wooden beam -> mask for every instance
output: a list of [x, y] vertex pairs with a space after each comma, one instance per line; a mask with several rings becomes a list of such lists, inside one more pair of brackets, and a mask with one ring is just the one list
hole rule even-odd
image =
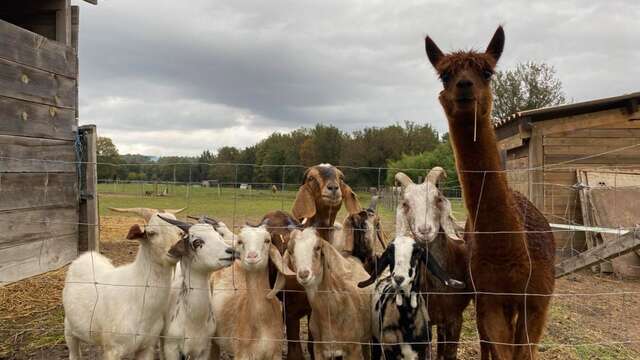
[[71, 17], [70, 0], [63, 0], [60, 8], [56, 12], [56, 41], [68, 46], [71, 46]]
[[0, 210], [28, 209], [28, 208], [48, 206], [76, 206], [77, 202], [77, 184], [76, 173], [4, 173], [0, 172]]
[[594, 266], [606, 261], [625, 254], [640, 248], [640, 233], [636, 231], [620, 237], [615, 240], [598, 246], [556, 264], [555, 269], [555, 277], [558, 278], [587, 267]]
[[79, 7], [77, 6], [71, 6], [71, 45], [74, 49], [78, 50], [78, 46], [79, 22]]
[[543, 141], [543, 135], [540, 129], [537, 125], [533, 125], [532, 134], [529, 143], [529, 166], [532, 170], [529, 171], [529, 199], [538, 209], [542, 209], [544, 205], [544, 171], [543, 166], [544, 166]]
[[95, 125], [87, 125], [79, 127], [79, 132], [83, 135], [85, 148], [83, 152], [86, 158], [80, 160], [84, 162], [82, 176], [84, 180], [84, 187], [81, 191], [80, 214], [80, 222], [84, 224], [80, 227], [78, 247], [79, 251], [99, 251], [99, 225], [98, 204], [97, 181], [97, 131]]

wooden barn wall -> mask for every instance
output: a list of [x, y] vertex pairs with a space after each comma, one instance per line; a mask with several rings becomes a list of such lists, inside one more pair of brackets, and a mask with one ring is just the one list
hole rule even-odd
[[[585, 115], [576, 119], [566, 127], [556, 127], [556, 131], [542, 132], [542, 147], [543, 161], [545, 169], [542, 176], [543, 184], [543, 212], [550, 222], [583, 224], [578, 192], [572, 186], [577, 183], [576, 170], [580, 168], [613, 168], [640, 169], [640, 147], [631, 147], [640, 143], [640, 121], [630, 121], [630, 118], [635, 118], [637, 114], [626, 114], [620, 109]], [[568, 255], [574, 250], [581, 251], [587, 249], [583, 232], [557, 232], [556, 236], [557, 244]], [[548, 129], [553, 130], [554, 123], [562, 123], [563, 119], [544, 122]], [[613, 152], [612, 151], [625, 147], [631, 148]]]
[[[77, 256], [78, 228], [78, 196], [76, 166], [71, 162], [75, 161], [74, 140], [74, 131], [77, 127], [77, 52], [69, 44], [51, 40], [0, 19], [0, 225], [0, 282], [14, 281], [62, 266]], [[62, 16], [69, 16], [57, 31], [64, 34], [70, 24], [70, 9], [62, 10]]]
[[507, 171], [507, 179], [511, 188], [529, 197], [529, 162], [528, 151], [526, 151], [526, 145], [518, 148], [509, 150], [507, 152], [506, 164], [505, 168]]

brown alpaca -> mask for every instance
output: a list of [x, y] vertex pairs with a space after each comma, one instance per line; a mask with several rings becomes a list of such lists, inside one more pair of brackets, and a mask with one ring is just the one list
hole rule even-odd
[[481, 359], [537, 359], [537, 344], [541, 341], [554, 284], [554, 265], [555, 243], [548, 223], [538, 209], [522, 195], [509, 189], [501, 164], [495, 135], [490, 118], [492, 99], [490, 83], [493, 72], [504, 46], [504, 30], [499, 26], [485, 52], [456, 52], [445, 55], [428, 36], [425, 41], [427, 55], [442, 80], [444, 88], [439, 97], [448, 119], [450, 134], [466, 207], [469, 213], [465, 237], [469, 247], [469, 281], [476, 294], [477, 325], [481, 340]]

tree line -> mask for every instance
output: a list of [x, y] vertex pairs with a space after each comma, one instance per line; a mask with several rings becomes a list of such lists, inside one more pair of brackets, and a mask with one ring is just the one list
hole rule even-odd
[[[299, 183], [306, 167], [321, 163], [341, 165], [349, 183], [355, 186], [376, 186], [387, 181], [388, 174], [386, 168], [390, 162], [432, 151], [446, 142], [432, 126], [408, 121], [402, 124], [396, 124], [384, 127], [369, 127], [351, 132], [345, 132], [333, 126], [319, 124], [312, 128], [303, 128], [287, 133], [275, 132], [255, 145], [242, 149], [226, 146], [218, 149], [217, 153], [205, 149], [198, 157], [168, 156], [157, 158], [141, 155], [120, 155], [111, 139], [101, 137], [98, 141], [98, 178], [102, 180], [128, 180], [198, 182], [205, 180], [215, 180], [221, 183], [262, 183], [266, 184]], [[277, 165], [292, 165], [283, 168]]]

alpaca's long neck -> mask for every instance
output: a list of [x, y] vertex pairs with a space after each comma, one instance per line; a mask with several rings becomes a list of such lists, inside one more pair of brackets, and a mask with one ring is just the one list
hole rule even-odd
[[[474, 114], [468, 116], [459, 116], [455, 118], [449, 118], [450, 137], [452, 142], [455, 154], [457, 167], [472, 231], [480, 233], [489, 233], [474, 237], [481, 243], [477, 246], [491, 252], [500, 251], [513, 254], [519, 248], [524, 251], [524, 243], [520, 241], [511, 241], [505, 245], [502, 240], [518, 238], [522, 239], [524, 229], [520, 215], [517, 213], [512, 193], [508, 186], [506, 175], [502, 166], [496, 140], [495, 134], [488, 115], [478, 116], [476, 130], [474, 130]], [[504, 232], [504, 236], [495, 232]]]

